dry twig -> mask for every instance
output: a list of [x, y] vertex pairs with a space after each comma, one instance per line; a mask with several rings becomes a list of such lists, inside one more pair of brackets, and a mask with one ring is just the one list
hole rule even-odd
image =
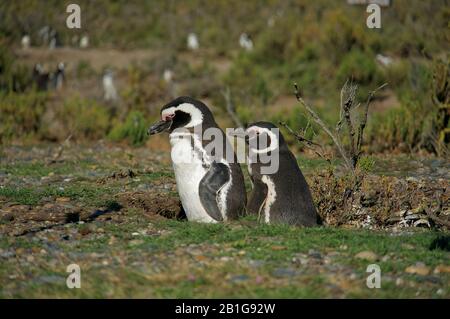
[[236, 126], [239, 127], [243, 127], [243, 125], [239, 118], [236, 114], [235, 110], [235, 106], [232, 100], [231, 95], [231, 91], [228, 86], [226, 88], [223, 92], [222, 90], [222, 95], [224, 96], [226, 104], [226, 108], [228, 113]]
[[294, 84], [295, 91], [295, 95], [297, 99], [306, 109], [313, 119], [330, 137], [333, 141], [337, 148], [341, 156], [344, 160], [346, 167], [351, 171], [353, 171], [353, 167], [345, 152], [345, 151], [337, 137], [336, 137], [313, 109], [307, 104], [306, 103], [300, 95], [297, 83]]
[[[306, 146], [310, 149], [315, 152], [315, 154], [322, 158], [324, 158], [328, 163], [332, 163], [329, 157], [325, 155], [323, 148], [320, 144], [314, 142], [308, 139], [296, 132], [291, 128], [284, 122], [280, 121], [279, 124], [287, 129], [291, 135], [292, 134], [299, 142], [304, 142]], [[317, 150], [317, 148], [320, 148], [320, 151]]]

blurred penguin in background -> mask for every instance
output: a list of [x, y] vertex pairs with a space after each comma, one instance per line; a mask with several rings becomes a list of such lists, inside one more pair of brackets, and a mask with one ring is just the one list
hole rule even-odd
[[26, 50], [30, 48], [31, 44], [31, 39], [29, 35], [27, 34], [23, 35], [23, 36], [21, 40], [21, 43], [22, 49]]
[[49, 36], [49, 49], [51, 49], [51, 50], [61, 46], [61, 44], [60, 40], [59, 35], [55, 29], [54, 31], [53, 27], [50, 31]]
[[169, 96], [173, 98], [175, 98], [177, 95], [176, 83], [174, 81], [174, 72], [170, 69], [165, 69], [163, 73], [163, 79], [167, 86]]
[[240, 36], [239, 40], [239, 44], [241, 48], [246, 49], [244, 50], [249, 51], [253, 50], [253, 43], [251, 39], [250, 38], [247, 33], [242, 33]]
[[189, 50], [195, 51], [199, 49], [199, 41], [197, 35], [194, 33], [189, 33], [187, 40], [187, 46]]
[[114, 74], [112, 70], [108, 69], [107, 69], [104, 74], [102, 79], [104, 94], [104, 100], [110, 102], [112, 102], [117, 101], [118, 97], [117, 91], [114, 84]]
[[89, 47], [89, 36], [87, 35], [83, 35], [80, 40], [80, 44], [79, 45], [81, 49], [85, 49]]
[[65, 64], [62, 62], [58, 63], [58, 64], [56, 72], [52, 74], [51, 79], [52, 88], [58, 90], [62, 89], [63, 85], [64, 87], [65, 77], [65, 72], [64, 74], [65, 68]]
[[38, 91], [45, 91], [48, 89], [49, 81], [49, 74], [48, 72], [44, 70], [43, 66], [39, 63], [38, 63], [34, 66], [32, 75], [33, 83], [33, 84]]
[[50, 28], [48, 25], [43, 27], [38, 31], [38, 36], [39, 36], [41, 40], [41, 44], [45, 46], [47, 46], [49, 42], [50, 34]]

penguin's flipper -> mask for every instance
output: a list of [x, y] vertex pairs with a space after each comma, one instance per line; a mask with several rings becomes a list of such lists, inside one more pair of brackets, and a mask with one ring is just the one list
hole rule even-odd
[[259, 216], [267, 198], [268, 192], [268, 188], [266, 184], [262, 182], [258, 179], [252, 178], [253, 180], [253, 188], [250, 195], [250, 199], [247, 206], [247, 211], [251, 214], [257, 215]]
[[230, 173], [229, 169], [226, 165], [222, 163], [218, 163], [214, 162], [211, 165], [209, 170], [199, 183], [199, 194], [200, 200], [207, 213], [216, 221], [222, 221], [223, 217], [221, 212], [218, 206], [217, 197], [218, 193], [223, 186], [230, 180]]

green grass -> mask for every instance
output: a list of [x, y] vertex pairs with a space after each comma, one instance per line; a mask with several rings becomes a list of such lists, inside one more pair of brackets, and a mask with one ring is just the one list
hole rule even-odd
[[[400, 289], [390, 282], [386, 282], [381, 289], [371, 290], [364, 287], [365, 270], [369, 262], [353, 258], [355, 253], [369, 249], [381, 257], [388, 254], [395, 255], [387, 261], [377, 261], [385, 275], [401, 275], [406, 267], [420, 261], [431, 267], [449, 263], [449, 253], [441, 250], [429, 250], [430, 244], [439, 234], [431, 232], [418, 232], [394, 236], [386, 232], [322, 228], [302, 229], [294, 227], [260, 225], [252, 218], [246, 218], [243, 223], [208, 225], [177, 221], [160, 221], [153, 224], [157, 229], [168, 231], [168, 235], [139, 237], [142, 241], [137, 245], [130, 245], [136, 238], [129, 235], [143, 226], [138, 216], [130, 222], [117, 225], [103, 225], [107, 235], [100, 238], [80, 241], [74, 244], [55, 243], [61, 252], [56, 268], [49, 268], [50, 257], [31, 266], [33, 279], [49, 275], [66, 277], [63, 268], [68, 262], [79, 262], [84, 270], [83, 277], [85, 288], [78, 290], [68, 290], [63, 283], [36, 283], [32, 281], [16, 294], [6, 289], [0, 295], [5, 296], [75, 297], [136, 296], [159, 297], [242, 297], [311, 298], [332, 296], [332, 292], [326, 288], [331, 278], [325, 273], [311, 273], [306, 269], [302, 275], [286, 279], [274, 279], [272, 274], [275, 269], [282, 267], [290, 268], [293, 255], [300, 253], [307, 254], [311, 248], [326, 255], [328, 251], [342, 251], [343, 244], [349, 248], [340, 256], [333, 262], [353, 270], [357, 275], [357, 284], [344, 293], [349, 297], [414, 297], [415, 290], [405, 287]], [[191, 262], [192, 257], [186, 257], [190, 245], [201, 247], [208, 262], [201, 266]], [[37, 245], [26, 240], [2, 238], [0, 246], [29, 249]], [[217, 277], [224, 278], [231, 274], [245, 274], [250, 278], [242, 283], [216, 282]], [[173, 264], [173, 257], [164, 258], [165, 254], [170, 254], [181, 250], [180, 268]], [[5, 271], [15, 262], [7, 261], [1, 273], [0, 282], [6, 285]], [[255, 260], [263, 262], [262, 266], [254, 269], [247, 266], [245, 260]], [[214, 260], [224, 256], [234, 258], [232, 262], [215, 265]], [[418, 284], [424, 281], [419, 276], [407, 275], [407, 279]], [[96, 262], [95, 258], [90, 257], [93, 252], [105, 256]], [[79, 261], [69, 257], [76, 252], [83, 255]], [[265, 278], [263, 283], [254, 283], [255, 275]], [[434, 297], [434, 292], [424, 285], [424, 292]], [[163, 266], [158, 270], [152, 270], [154, 262]], [[113, 245], [107, 243], [112, 236], [117, 239]], [[182, 280], [172, 280], [170, 276], [180, 276]], [[100, 264], [100, 260], [109, 260], [108, 265]], [[274, 246], [282, 246], [284, 249], [274, 250]], [[404, 249], [405, 245], [410, 245], [414, 249]], [[336, 272], [336, 276], [346, 276]], [[444, 280], [450, 279], [445, 275]]]
[[58, 186], [45, 186], [40, 188], [28, 187], [18, 188], [20, 187], [12, 187], [8, 186], [0, 188], [0, 196], [5, 197], [11, 201], [26, 205], [37, 205], [43, 198], [52, 197], [68, 197], [74, 200], [78, 200], [86, 204], [97, 205], [101, 203], [101, 199], [104, 195], [108, 195], [112, 194], [114, 190], [110, 187], [103, 187], [79, 183], [81, 184], [72, 185], [61, 188]]
[[70, 161], [66, 161], [63, 163], [57, 163], [49, 165], [43, 161], [23, 162], [19, 162], [12, 164], [10, 163], [0, 164], [0, 172], [5, 174], [9, 174], [14, 176], [41, 177], [47, 176], [52, 173], [56, 175], [66, 175], [71, 174], [78, 173], [82, 170], [85, 170], [96, 163], [95, 161], [84, 160], [74, 162]]

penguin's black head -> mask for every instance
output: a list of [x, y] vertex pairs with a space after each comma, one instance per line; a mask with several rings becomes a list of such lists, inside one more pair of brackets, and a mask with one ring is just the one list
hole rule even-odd
[[263, 153], [275, 150], [277, 148], [285, 144], [284, 139], [278, 127], [272, 123], [260, 121], [248, 125], [243, 133], [234, 134], [237, 136], [245, 138], [246, 143], [249, 144], [250, 148], [258, 152], [259, 153]]
[[208, 126], [214, 124], [214, 119], [212, 114], [208, 107], [202, 102], [186, 96], [182, 96], [177, 98], [169, 103], [163, 106], [161, 110], [161, 120], [153, 125], [148, 130], [148, 134], [151, 135], [167, 131], [171, 132], [178, 128], [191, 128], [200, 125], [204, 125]]

